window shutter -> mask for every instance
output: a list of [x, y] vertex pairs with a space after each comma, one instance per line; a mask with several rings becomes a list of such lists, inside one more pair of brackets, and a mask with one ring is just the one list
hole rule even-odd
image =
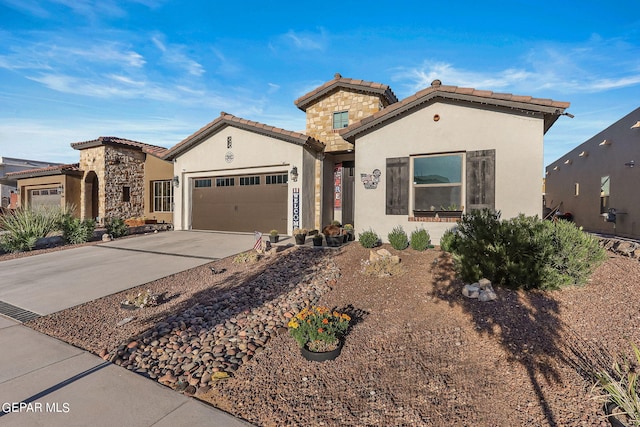
[[477, 210], [487, 208], [495, 212], [495, 149], [488, 150], [470, 151], [466, 153], [466, 211]]
[[409, 201], [408, 197], [409, 181], [409, 157], [403, 157], [399, 158], [386, 158], [386, 215], [408, 215]]

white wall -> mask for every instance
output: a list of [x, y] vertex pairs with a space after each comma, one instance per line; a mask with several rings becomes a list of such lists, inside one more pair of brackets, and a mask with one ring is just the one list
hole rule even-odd
[[[306, 221], [313, 221], [308, 218], [314, 212], [306, 212], [313, 205], [314, 191], [313, 172], [308, 173], [303, 169], [314, 162], [304, 161], [306, 149], [299, 145], [233, 127], [228, 125], [207, 139], [176, 158], [174, 162], [174, 175], [179, 176], [180, 184], [174, 193], [174, 225], [177, 230], [190, 230], [191, 208], [191, 182], [192, 178], [243, 174], [289, 172], [293, 166], [297, 166], [299, 174], [298, 182], [293, 182], [289, 177], [288, 204], [288, 235], [292, 230], [292, 188], [301, 188], [301, 217]], [[224, 158], [228, 152], [233, 153], [233, 162], [227, 162]], [[227, 149], [227, 139], [230, 135], [233, 148]]]
[[[418, 222], [408, 222], [408, 217], [413, 215], [409, 205], [409, 215], [386, 215], [386, 158], [451, 152], [496, 149], [495, 207], [502, 212], [502, 218], [509, 218], [521, 213], [541, 216], [542, 210], [543, 122], [541, 116], [533, 117], [458, 105], [451, 103], [435, 103], [409, 114], [357, 139], [355, 144], [356, 162], [356, 188], [355, 225], [357, 234], [370, 228], [386, 241], [389, 232], [397, 225], [402, 225], [408, 235], [417, 228], [423, 227], [430, 233], [433, 243], [437, 244], [443, 232], [456, 223]], [[371, 174], [375, 168], [383, 172], [377, 189], [365, 189], [360, 180], [360, 173]], [[409, 199], [413, 201], [412, 188], [409, 188]], [[439, 115], [439, 121], [434, 121], [435, 114]], [[463, 204], [465, 196], [463, 184]]]

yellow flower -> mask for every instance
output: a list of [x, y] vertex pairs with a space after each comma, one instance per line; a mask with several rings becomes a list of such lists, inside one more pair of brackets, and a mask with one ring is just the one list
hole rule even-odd
[[349, 316], [345, 313], [346, 314], [342, 314], [342, 316], [341, 316], [344, 320], [349, 321], [351, 320], [350, 316]]
[[298, 322], [293, 319], [291, 319], [288, 324], [288, 327], [295, 329], [297, 329], [299, 326]]

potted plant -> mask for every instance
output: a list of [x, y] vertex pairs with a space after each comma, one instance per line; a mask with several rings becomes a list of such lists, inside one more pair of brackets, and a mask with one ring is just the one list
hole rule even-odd
[[340, 354], [342, 347], [342, 339], [346, 332], [351, 318], [346, 314], [331, 310], [327, 307], [321, 306], [307, 306], [293, 317], [288, 323], [289, 332], [294, 338], [300, 347], [302, 355], [308, 360], [315, 361], [320, 361], [333, 360]]
[[313, 245], [316, 246], [322, 246], [323, 237], [324, 237], [322, 233], [317, 233], [312, 237]]
[[352, 224], [345, 224], [344, 227], [343, 227], [347, 235], [347, 240], [350, 241], [354, 241], [355, 239], [355, 237], [354, 228]]
[[278, 243], [279, 239], [279, 235], [278, 230], [274, 229], [270, 231], [269, 240], [270, 238], [270, 243]]
[[303, 228], [302, 229], [298, 228], [293, 229], [293, 234], [296, 241], [296, 244], [300, 245], [304, 245], [305, 243], [308, 230]]
[[328, 247], [339, 247], [343, 243], [344, 239], [341, 234], [341, 230], [339, 226], [333, 224], [323, 228], [322, 233], [325, 237], [326, 242]]

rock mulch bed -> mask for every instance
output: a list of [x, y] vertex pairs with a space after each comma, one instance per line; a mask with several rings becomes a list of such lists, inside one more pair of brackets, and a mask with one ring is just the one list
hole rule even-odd
[[315, 304], [322, 295], [330, 290], [330, 284], [335, 284], [339, 277], [339, 273], [333, 261], [318, 251], [305, 248], [296, 248], [289, 253], [281, 256], [276, 265], [239, 287], [219, 293], [157, 323], [150, 329], [110, 350], [101, 350], [100, 355], [104, 359], [189, 394], [205, 393], [217, 379], [226, 378], [263, 349], [269, 340], [279, 333], [286, 332], [286, 322], [307, 304]]

